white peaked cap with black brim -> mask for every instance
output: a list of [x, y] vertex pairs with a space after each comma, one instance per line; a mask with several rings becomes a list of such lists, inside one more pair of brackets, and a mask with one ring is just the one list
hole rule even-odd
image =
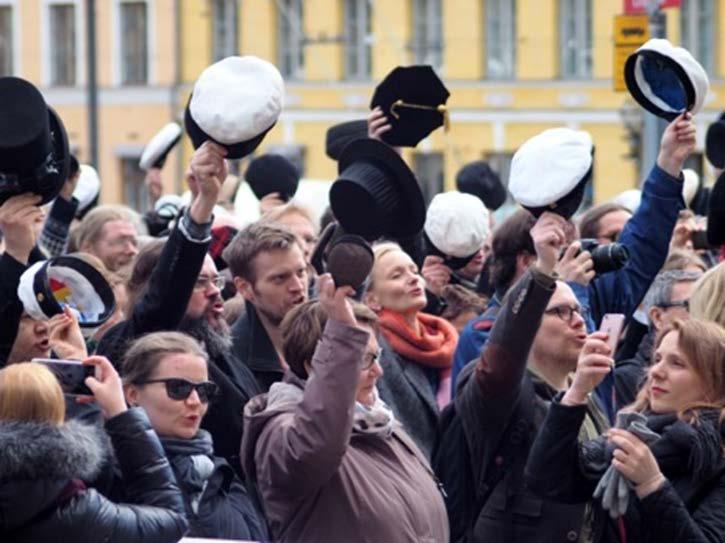
[[168, 154], [179, 141], [182, 135], [182, 130], [180, 125], [175, 122], [170, 122], [157, 132], [147, 144], [144, 149], [139, 162], [139, 166], [142, 170], [147, 171], [153, 168], [162, 168]]
[[79, 165], [79, 178], [75, 189], [72, 196], [79, 202], [76, 215], [82, 215], [96, 200], [99, 194], [101, 182], [98, 173], [92, 166], [85, 164]]

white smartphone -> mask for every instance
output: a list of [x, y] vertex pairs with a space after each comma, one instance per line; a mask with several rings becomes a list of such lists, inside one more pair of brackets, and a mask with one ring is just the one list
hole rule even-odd
[[603, 316], [599, 331], [607, 333], [608, 337], [607, 343], [609, 344], [611, 351], [611, 357], [614, 357], [619, 340], [621, 334], [624, 326], [625, 317], [623, 314], [615, 313], [608, 313]]

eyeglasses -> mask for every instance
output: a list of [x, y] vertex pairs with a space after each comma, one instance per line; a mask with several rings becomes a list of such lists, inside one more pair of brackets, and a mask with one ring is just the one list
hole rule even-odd
[[185, 379], [176, 378], [148, 380], [136, 384], [141, 385], [159, 383], [164, 383], [167, 395], [170, 399], [178, 401], [186, 400], [191, 394], [193, 390], [196, 390], [200, 401], [203, 403], [207, 403], [215, 397], [219, 391], [219, 386], [210, 381], [198, 383], [194, 383]]
[[382, 353], [382, 349], [378, 349], [374, 354], [369, 352], [364, 355], [363, 360], [363, 365], [362, 370], [365, 371], [371, 369], [375, 363], [379, 361], [381, 357]]
[[673, 307], [682, 307], [686, 310], [689, 311], [689, 300], [683, 300], [679, 301], [673, 301], [658, 305], [663, 309], [667, 309]]
[[210, 285], [214, 285], [217, 289], [222, 290], [226, 284], [224, 277], [218, 275], [213, 277], [199, 276], [196, 281], [194, 286], [194, 290], [199, 291], [204, 291], [208, 290]]
[[582, 316], [582, 310], [580, 306], [572, 306], [563, 305], [557, 306], [544, 310], [544, 314], [555, 315], [570, 325], [575, 314]]

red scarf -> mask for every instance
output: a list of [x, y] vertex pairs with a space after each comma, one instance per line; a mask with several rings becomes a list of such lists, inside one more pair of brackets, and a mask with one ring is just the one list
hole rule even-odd
[[383, 308], [378, 314], [382, 333], [394, 351], [413, 362], [429, 368], [435, 368], [440, 370], [439, 383], [437, 394], [437, 403], [441, 409], [450, 402], [451, 370], [454, 352], [458, 342], [458, 334], [455, 328], [445, 319], [424, 313], [418, 313], [417, 318], [421, 335], [416, 334], [408, 325], [400, 314]]

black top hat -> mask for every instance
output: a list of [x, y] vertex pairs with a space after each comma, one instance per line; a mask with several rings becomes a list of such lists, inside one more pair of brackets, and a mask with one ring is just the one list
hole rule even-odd
[[707, 238], [709, 243], [713, 246], [718, 246], [725, 245], [725, 173], [722, 173], [717, 180], [712, 189], [710, 195], [707, 224]]
[[261, 199], [268, 194], [278, 192], [282, 200], [287, 201], [293, 197], [297, 190], [299, 183], [299, 173], [296, 167], [284, 156], [276, 154], [264, 154], [251, 161], [245, 173], [245, 178], [257, 198]]
[[450, 94], [431, 66], [396, 67], [377, 87], [370, 104], [371, 109], [380, 106], [392, 128], [380, 136], [382, 140], [393, 146], [405, 146], [414, 147], [434, 130], [442, 125], [448, 131], [449, 119], [446, 103]]
[[326, 137], [326, 146], [325, 151], [328, 157], [334, 160], [338, 160], [341, 153], [345, 146], [354, 140], [368, 138], [368, 126], [366, 120], [355, 120], [338, 124], [331, 127], [327, 130]]
[[708, 127], [706, 138], [705, 152], [707, 158], [713, 166], [719, 169], [725, 169], [725, 127], [724, 112], [719, 119]]
[[425, 205], [423, 196], [413, 173], [399, 155], [387, 145], [375, 139], [364, 139], [351, 142], [343, 151], [338, 162], [339, 176], [330, 189], [330, 202], [334, 215], [347, 232], [372, 240], [384, 235], [393, 238], [409, 238], [421, 232], [425, 219]]
[[73, 312], [77, 314], [79, 325], [83, 328], [96, 328], [108, 320], [115, 310], [116, 302], [112, 288], [101, 273], [93, 266], [80, 258], [72, 256], [60, 256], [34, 264], [22, 274], [18, 288], [18, 295], [26, 312], [32, 317], [39, 320], [46, 319], [63, 312], [64, 307], [70, 307]]
[[14, 77], [1, 77], [0, 82], [0, 125], [4, 127], [0, 134], [0, 204], [13, 195], [30, 192], [42, 195], [41, 204], [48, 202], [57, 196], [69, 175], [70, 167], [70, 154], [66, 131], [60, 118], [52, 108], [48, 106], [38, 89], [27, 81]]
[[457, 187], [460, 192], [472, 194], [482, 200], [486, 208], [494, 211], [501, 207], [506, 200], [506, 190], [503, 185], [498, 174], [492, 169], [487, 162], [481, 160], [466, 164], [456, 175], [456, 181]]

